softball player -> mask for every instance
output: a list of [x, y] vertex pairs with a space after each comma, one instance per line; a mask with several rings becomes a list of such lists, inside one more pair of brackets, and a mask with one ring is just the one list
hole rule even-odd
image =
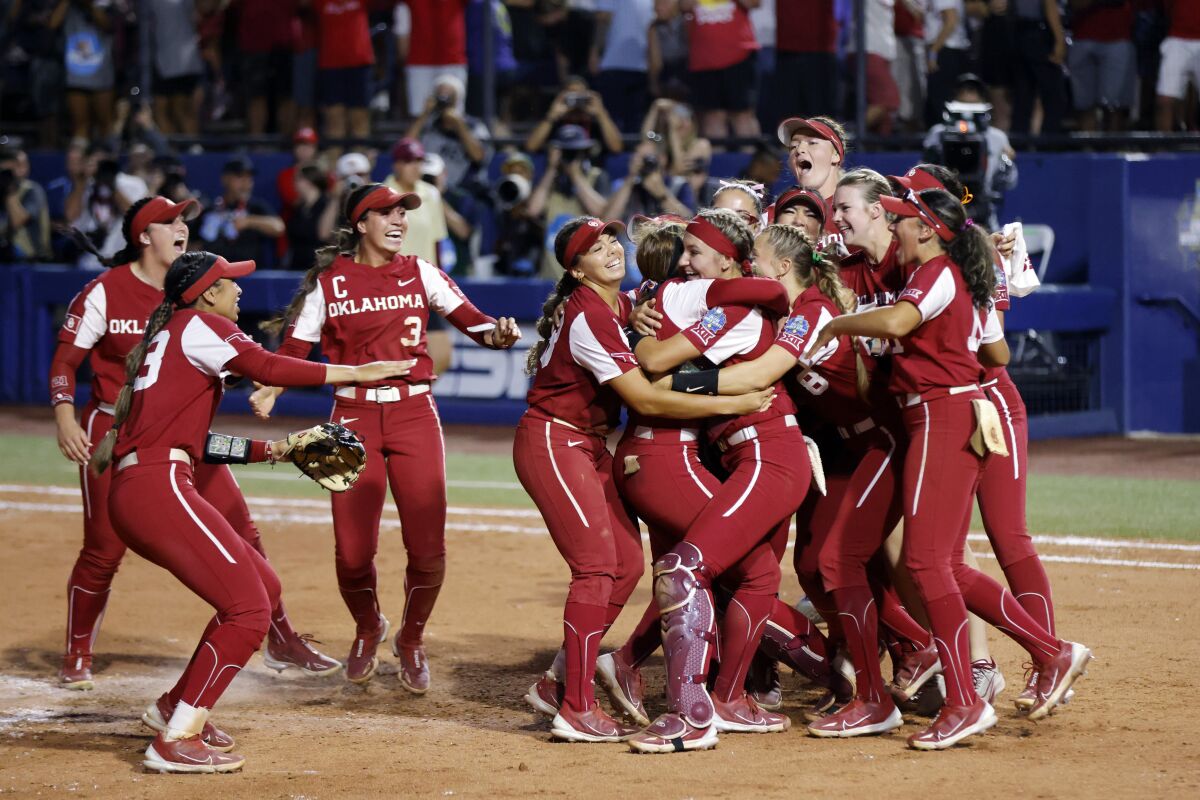
[[846, 149], [846, 133], [839, 123], [827, 117], [815, 117], [808, 119], [793, 117], [780, 122], [777, 131], [778, 140], [789, 150], [788, 164], [800, 187], [817, 192], [825, 206], [825, 233], [837, 236], [840, 232], [834, 223], [831, 202], [844, 168]]
[[[637, 731], [613, 720], [595, 701], [591, 682], [601, 637], [618, 615], [643, 572], [639, 530], [615, 489], [605, 436], [618, 422], [622, 401], [638, 414], [675, 419], [694, 419], [723, 414], [741, 414], [760, 408], [773, 397], [768, 391], [731, 398], [712, 398], [657, 390], [646, 380], [622, 330], [633, 304], [619, 289], [625, 273], [624, 251], [616, 236], [624, 226], [584, 216], [567, 223], [555, 238], [555, 256], [565, 272], [546, 304], [537, 328], [542, 340], [529, 352], [529, 370], [535, 375], [528, 396], [529, 408], [518, 426], [514, 444], [514, 463], [519, 479], [540, 510], [558, 550], [570, 566], [572, 576], [564, 611], [564, 641], [563, 694], [552, 724], [552, 735], [559, 739], [588, 742], [622, 741]], [[561, 320], [554, 323], [554, 311], [562, 304]]]
[[233, 740], [215, 729], [204, 736], [210, 710], [266, 635], [279, 590], [278, 579], [266, 561], [194, 487], [192, 466], [203, 458], [227, 464], [269, 460], [286, 443], [240, 440], [242, 457], [221, 456], [206, 446], [209, 428], [220, 401], [226, 371], [266, 383], [293, 386], [373, 380], [405, 372], [410, 363], [380, 362], [359, 367], [318, 365], [268, 354], [235, 326], [241, 290], [233, 280], [254, 271], [253, 261], [230, 263], [210, 253], [194, 252], [177, 257], [164, 278], [165, 297], [148, 318], [142, 340], [130, 353], [126, 378], [115, 403], [113, 424], [89, 462], [99, 475], [115, 464], [109, 503], [113, 524], [122, 542], [143, 557], [171, 572], [216, 610], [179, 682], [145, 713], [162, 727], [145, 754], [144, 766], [162, 772], [227, 772], [241, 768], [245, 759], [232, 753]]
[[[706, 434], [722, 453], [722, 464], [730, 474], [689, 528], [685, 540], [655, 562], [655, 595], [660, 609], [668, 674], [668, 711], [629, 743], [639, 752], [667, 752], [714, 747], [719, 726], [729, 729], [776, 730], [787, 728], [787, 718], [762, 711], [744, 692], [744, 678], [774, 605], [780, 580], [779, 561], [786, 543], [790, 517], [805, 495], [811, 475], [791, 400], [779, 393], [769, 408], [754, 414], [711, 421]], [[754, 359], [769, 347], [774, 338], [774, 325], [756, 312], [735, 307], [709, 309], [695, 325], [663, 341], [646, 338], [636, 348], [644, 367], [654, 374], [665, 371], [702, 355], [716, 363]], [[705, 278], [731, 279], [750, 274], [752, 239], [746, 226], [732, 213], [719, 211], [702, 212], [687, 225], [682, 272]], [[721, 667], [713, 690], [721, 711], [717, 711], [704, 683], [716, 621], [711, 594], [712, 581], [728, 570], [737, 585], [723, 622]], [[681, 387], [679, 373], [675, 377], [676, 389], [712, 390], [703, 383]]]
[[944, 190], [908, 191], [903, 199], [882, 197], [883, 208], [899, 217], [894, 226], [902, 263], [916, 265], [895, 305], [836, 318], [821, 329], [805, 355], [810, 358], [833, 339], [845, 335], [897, 339], [890, 387], [899, 401], [911, 444], [904, 464], [904, 558], [925, 604], [940, 655], [946, 686], [946, 703], [930, 727], [908, 738], [909, 746], [919, 749], [943, 749], [996, 724], [994, 709], [974, 692], [966, 640], [967, 608], [1009, 635], [1028, 652], [1039, 669], [1038, 698], [1029, 719], [1042, 719], [1059, 703], [1092, 656], [1087, 647], [1055, 638], [1041, 627], [1000, 584], [962, 562], [970, 506], [983, 464], [969, 444], [978, 423], [986, 426], [987, 415], [973, 401], [986, 401], [978, 385], [982, 361], [1002, 366], [1009, 354], [994, 314], [987, 313], [994, 291], [993, 248], [984, 231], [973, 227], [958, 200]]
[[798, 227], [814, 242], [820, 239], [825, 226], [826, 216], [826, 209], [824, 201], [814, 190], [798, 187], [794, 187], [782, 193], [771, 208], [767, 216], [768, 225], [774, 223]]
[[757, 235], [763, 227], [763, 198], [765, 189], [762, 184], [744, 180], [721, 180], [712, 200], [712, 208], [730, 210], [745, 222], [753, 235]]
[[[111, 268], [85, 286], [70, 304], [50, 367], [50, 396], [56, 418], [60, 451], [79, 466], [84, 510], [84, 542], [67, 584], [68, 614], [65, 652], [58, 677], [64, 687], [90, 690], [94, 684], [91, 669], [93, 650], [114, 577], [126, 549], [112, 527], [108, 505], [111, 475], [94, 475], [84, 467], [91, 452], [111, 428], [114, 402], [124, 377], [126, 355], [140, 342], [149, 314], [163, 301], [162, 284], [171, 262], [188, 248], [188, 229], [183, 219], [193, 210], [194, 200], [176, 204], [161, 196], [139, 200], [128, 209], [122, 223], [127, 247], [105, 263]], [[279, 671], [293, 665], [309, 674], [328, 674], [340, 668], [340, 663], [312, 648], [311, 637], [294, 632], [281, 602], [273, 610], [263, 662]], [[246, 541], [265, 558], [259, 535], [228, 466], [203, 464], [196, 467], [197, 489], [219, 510]], [[93, 374], [91, 398], [82, 415], [82, 425], [76, 420], [74, 399], [77, 370], [89, 356]]]
[[[367, 683], [377, 670], [376, 647], [385, 640], [391, 626], [380, 610], [374, 559], [378, 547], [379, 523], [389, 483], [398, 509], [407, 556], [404, 613], [391, 647], [399, 660], [401, 685], [414, 694], [425, 694], [431, 682], [422, 637], [444, 579], [446, 499], [443, 438], [436, 406], [430, 390], [434, 375], [425, 337], [432, 309], [478, 344], [493, 349], [509, 349], [521, 336], [513, 318], [494, 319], [478, 310], [442, 270], [416, 257], [399, 255], [408, 227], [407, 212], [420, 206], [418, 195], [397, 193], [382, 184], [364, 184], [347, 195], [344, 214], [349, 226], [339, 230], [337, 244], [318, 251], [315, 266], [306, 273], [301, 288], [273, 330], [287, 330], [278, 353], [305, 358], [318, 341], [325, 357], [344, 363], [365, 363], [379, 356], [416, 361], [416, 366], [404, 379], [338, 388], [330, 418], [359, 432], [368, 450], [367, 467], [352, 490], [332, 496], [336, 569], [340, 592], [356, 624], [356, 635], [346, 662], [346, 676], [352, 683]], [[280, 390], [266, 386], [250, 398], [259, 416], [268, 415]]]

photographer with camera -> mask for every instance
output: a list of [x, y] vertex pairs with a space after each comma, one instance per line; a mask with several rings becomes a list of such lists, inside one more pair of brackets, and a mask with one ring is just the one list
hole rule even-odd
[[691, 187], [686, 178], [671, 174], [669, 154], [659, 147], [661, 136], [643, 140], [636, 148], [630, 159], [627, 177], [615, 184], [615, 189], [601, 216], [602, 219], [624, 219], [637, 215], [656, 217], [663, 214], [671, 214], [690, 219], [694, 198]]
[[434, 185], [422, 180], [426, 152], [421, 143], [413, 138], [406, 137], [397, 141], [390, 152], [393, 158], [392, 173], [384, 182], [387, 187], [401, 194], [416, 193], [421, 201], [420, 206], [407, 212], [408, 229], [399, 252], [403, 255], [414, 255], [438, 267], [443, 266], [439, 253], [439, 243], [449, 235], [446, 222], [442, 195]]
[[530, 200], [533, 189], [534, 168], [532, 160], [525, 153], [513, 152], [507, 156], [500, 169], [501, 177], [493, 191], [494, 204], [497, 211], [496, 220], [497, 237], [493, 249], [496, 255], [495, 271], [501, 274], [526, 277], [536, 273], [542, 256], [545, 227], [540, 217], [530, 212]]
[[[70, 176], [72, 184], [64, 204], [65, 222], [87, 236], [105, 258], [109, 257], [119, 251], [125, 244], [121, 228], [122, 217], [131, 204], [150, 194], [145, 181], [122, 171], [113, 151], [103, 144], [93, 144], [88, 148], [78, 171]], [[100, 264], [94, 255], [85, 251], [80, 256], [77, 266], [87, 269], [100, 269]]]
[[333, 234], [338, 203], [328, 192], [328, 175], [319, 163], [309, 162], [298, 166], [293, 176], [296, 201], [286, 225], [288, 249], [286, 264], [288, 269], [296, 271], [306, 271], [314, 264], [315, 250], [329, 243]]
[[[551, 142], [545, 171], [533, 191], [528, 202], [530, 215], [543, 220], [548, 238], [554, 236], [561, 225], [573, 218], [585, 215], [599, 217], [605, 208], [610, 185], [607, 174], [589, 159], [597, 143], [578, 125], [564, 125], [559, 129]], [[539, 273], [541, 277], [557, 279], [561, 277], [562, 269], [554, 255], [552, 248], [545, 248]]]
[[40, 185], [28, 179], [29, 171], [28, 157], [23, 150], [5, 147], [0, 149], [0, 256], [8, 261], [45, 259], [50, 257], [50, 221], [46, 194]]
[[531, 153], [541, 150], [546, 143], [558, 136], [560, 129], [568, 126], [581, 128], [589, 138], [597, 138], [607, 153], [616, 153], [622, 150], [621, 134], [608, 112], [599, 94], [590, 90], [586, 81], [580, 76], [571, 76], [566, 79], [561, 90], [552, 103], [546, 115], [532, 131], [526, 141], [525, 150]]
[[196, 223], [196, 237], [202, 244], [203, 249], [220, 253], [226, 258], [241, 261], [254, 260], [263, 265], [274, 263], [274, 241], [286, 232], [285, 223], [265, 201], [253, 196], [256, 168], [250, 158], [244, 155], [235, 155], [224, 163], [221, 173], [222, 196], [204, 210]]
[[985, 101], [989, 93], [983, 81], [972, 73], [959, 75], [954, 98], [945, 104], [942, 122], [931, 127], [924, 142], [926, 160], [943, 165], [957, 172], [969, 195], [964, 202], [968, 216], [991, 230], [998, 230], [997, 217], [1005, 193], [1016, 187], [1018, 176], [1014, 151], [1005, 132], [991, 125], [991, 105]]
[[408, 130], [407, 137], [420, 141], [426, 153], [439, 155], [444, 165], [444, 181], [448, 188], [464, 188], [473, 183], [477, 188], [486, 185], [486, 167], [491, 155], [491, 134], [481, 120], [461, 114], [458, 109], [466, 88], [457, 76], [445, 74], [436, 78], [433, 91], [427, 99], [422, 110]]

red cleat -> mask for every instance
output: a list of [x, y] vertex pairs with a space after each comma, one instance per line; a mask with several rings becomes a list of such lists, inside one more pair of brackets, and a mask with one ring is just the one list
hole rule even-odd
[[317, 676], [331, 675], [341, 669], [342, 663], [324, 654], [312, 647], [312, 643], [321, 644], [310, 634], [295, 634], [287, 639], [277, 642], [268, 637], [263, 653], [263, 662], [265, 666], [278, 672], [294, 667], [308, 675]]
[[680, 715], [668, 713], [659, 716], [650, 726], [630, 739], [629, 744], [632, 751], [639, 753], [669, 753], [713, 749], [717, 744], [719, 738], [714, 724], [701, 729], [692, 725]]
[[1027, 715], [1030, 720], [1035, 721], [1045, 718], [1059, 704], [1065, 700], [1074, 682], [1086, 672], [1086, 667], [1092, 656], [1091, 650], [1081, 644], [1064, 641], [1058, 653], [1044, 664], [1040, 665], [1037, 687], [1037, 699]]
[[936, 647], [932, 645], [927, 648], [907, 654], [898, 670], [889, 690], [895, 699], [899, 702], [911, 700], [930, 679], [941, 673], [942, 669]]
[[649, 725], [650, 721], [646, 713], [643, 701], [644, 689], [642, 676], [640, 670], [625, 663], [621, 658], [618, 650], [597, 657], [596, 666], [596, 677], [613, 704], [614, 708], [620, 710], [641, 727]]
[[367, 635], [357, 635], [353, 643], [345, 665], [347, 678], [351, 683], [364, 684], [372, 678], [378, 667], [378, 659], [376, 655], [376, 649], [386, 638], [391, 625], [386, 618], [381, 615], [379, 619], [379, 626], [376, 631]]
[[944, 705], [932, 724], [924, 730], [909, 737], [908, 744], [912, 748], [922, 750], [940, 750], [949, 748], [971, 735], [985, 731], [995, 725], [997, 720], [994, 710], [986, 701], [978, 698], [973, 705], [965, 706]]
[[92, 658], [91, 654], [67, 654], [63, 656], [62, 663], [58, 674], [61, 685], [65, 688], [76, 690], [90, 690], [94, 688], [94, 682], [91, 670]]
[[807, 729], [810, 735], [823, 738], [844, 738], [885, 733], [901, 727], [903, 723], [901, 712], [890, 698], [885, 695], [885, 700], [875, 703], [869, 703], [856, 699], [840, 710], [810, 724]]
[[596, 743], [625, 741], [637, 733], [637, 729], [620, 723], [601, 709], [598, 703], [594, 703], [588, 711], [579, 713], [564, 704], [552, 721], [551, 732], [552, 737], [563, 741]]
[[749, 733], [785, 732], [790, 726], [790, 719], [785, 715], [762, 710], [752, 698], [745, 694], [727, 703], [713, 697], [715, 713], [713, 720], [714, 727], [718, 733], [734, 732]]
[[[142, 722], [154, 731], [164, 734], [168, 731], [168, 723], [174, 710], [170, 702], [168, 694], [164, 693], [155, 703], [150, 705], [142, 715]], [[206, 745], [220, 752], [228, 752], [234, 750], [235, 744], [233, 737], [218, 728], [211, 721], [206, 720], [200, 735], [201, 741]]]
[[555, 678], [552, 672], [546, 670], [541, 679], [531, 686], [524, 698], [527, 703], [540, 713], [553, 718], [557, 716], [561, 707], [565, 691], [564, 685]]
[[237, 771], [243, 767], [245, 760], [242, 756], [221, 752], [205, 744], [198, 735], [176, 740], [169, 740], [160, 732], [146, 751], [143, 765], [146, 769], [163, 773], [220, 773]]
[[426, 693], [430, 685], [430, 675], [423, 645], [410, 646], [406, 645], [400, 645], [398, 638], [393, 644], [393, 651], [399, 660], [399, 681], [406, 690], [416, 695], [422, 695]]

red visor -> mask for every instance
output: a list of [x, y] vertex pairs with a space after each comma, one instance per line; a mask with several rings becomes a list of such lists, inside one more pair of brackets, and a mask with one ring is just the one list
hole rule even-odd
[[947, 189], [939, 180], [929, 173], [915, 167], [909, 170], [904, 176], [888, 176], [890, 180], [894, 181], [905, 188], [918, 192], [930, 189]]
[[781, 122], [777, 130], [777, 134], [780, 141], [785, 147], [790, 147], [792, 137], [797, 133], [807, 133], [829, 141], [834, 147], [841, 158], [845, 158], [845, 145], [842, 139], [831, 127], [820, 121], [796, 117], [792, 117]]
[[826, 213], [825, 203], [818, 193], [809, 189], [795, 188], [785, 192], [778, 199], [773, 207], [772, 222], [777, 218], [780, 212], [793, 205], [803, 204], [815, 211], [822, 225], [825, 223]]
[[949, 242], [955, 238], [955, 233], [928, 206], [921, 198], [919, 193], [908, 188], [902, 199], [888, 196], [880, 196], [880, 202], [885, 210], [900, 217], [918, 217], [936, 232], [943, 241]]
[[183, 290], [179, 301], [180, 305], [188, 305], [193, 302], [205, 291], [222, 278], [227, 278], [231, 279], [243, 277], [253, 272], [256, 266], [254, 261], [229, 262], [222, 257], [216, 255], [208, 268]]
[[619, 235], [625, 231], [623, 223], [615, 221], [606, 222], [593, 218], [583, 224], [571, 235], [564, 252], [564, 269], [570, 269], [577, 257], [588, 251], [604, 233], [611, 232], [615, 235]]
[[142, 233], [153, 223], [168, 223], [182, 215], [186, 215], [196, 207], [196, 200], [189, 199], [177, 204], [162, 196], [156, 196], [143, 205], [135, 215], [130, 225], [130, 234], [133, 243], [137, 243]]
[[398, 193], [386, 186], [381, 185], [370, 192], [357, 203], [348, 215], [349, 222], [352, 226], [359, 221], [367, 211], [389, 209], [400, 204], [407, 210], [413, 210], [421, 206], [421, 198], [416, 193]]

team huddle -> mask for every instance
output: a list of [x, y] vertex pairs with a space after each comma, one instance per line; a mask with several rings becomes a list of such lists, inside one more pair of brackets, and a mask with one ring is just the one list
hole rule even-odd
[[[944, 749], [995, 724], [994, 701], [1005, 685], [974, 615], [1012, 637], [1030, 656], [1029, 676], [1014, 703], [1034, 721], [1067, 700], [1092, 655], [1086, 647], [1057, 637], [1049, 583], [1024, 525], [1026, 432], [1023, 402], [1007, 374], [1003, 321], [1012, 238], [990, 235], [966, 215], [964, 187], [944, 168], [921, 164], [900, 177], [843, 168], [846, 136], [833, 120], [793, 118], [779, 126], [797, 185], [764, 209], [762, 186], [731, 180], [694, 219], [636, 217], [630, 231], [645, 285], [626, 293], [623, 224], [580, 216], [558, 231], [553, 252], [564, 273], [546, 303], [529, 356], [529, 408], [514, 434], [515, 470], [571, 570], [559, 655], [524, 699], [551, 719], [551, 736], [572, 742], [626, 742], [636, 752], [663, 753], [714, 747], [720, 733], [785, 731], [778, 667], [782, 663], [826, 690], [805, 716], [813, 737], [881, 734], [902, 726], [901, 705], [917, 701], [938, 711], [929, 727], [907, 738], [916, 749]], [[423, 636], [445, 576], [446, 477], [427, 332], [432, 309], [483, 348], [510, 348], [522, 335], [514, 320], [481, 313], [437, 266], [399, 252], [418, 196], [367, 183], [348, 194], [336, 243], [319, 251], [291, 305], [267, 326], [283, 338], [276, 353], [267, 352], [237, 327], [239, 287], [255, 264], [187, 250], [190, 205], [155, 197], [133, 204], [123, 219], [126, 248], [71, 302], [49, 375], [61, 451], [81, 466], [85, 542], [70, 578], [63, 686], [92, 688], [91, 659], [113, 577], [127, 547], [173, 574], [216, 611], [177, 684], [148, 706], [141, 720], [157, 732], [143, 763], [161, 772], [227, 772], [244, 766], [232, 739], [208, 718], [227, 685], [261, 645], [266, 666], [368, 682], [378, 669], [377, 647], [390, 639], [404, 689], [421, 695], [431, 686]], [[344, 663], [321, 652], [291, 626], [280, 588], [229, 465], [291, 459], [318, 431], [265, 442], [210, 431], [225, 385], [253, 380], [252, 409], [265, 419], [285, 387], [337, 384], [330, 420], [357, 433], [366, 457], [346, 482], [331, 481], [336, 575], [356, 632]], [[380, 518], [390, 484], [407, 554], [403, 611], [396, 632], [382, 612], [375, 567]], [[626, 643], [603, 655], [600, 646], [646, 569], [639, 521], [649, 529], [654, 595]], [[976, 496], [1008, 589], [979, 571], [965, 540]], [[824, 629], [778, 598], [784, 553], [795, 523], [794, 570]], [[639, 667], [661, 646], [667, 669], [665, 709], [651, 720]], [[90, 354], [94, 376], [91, 401], [75, 419], [75, 372]], [[628, 417], [614, 455], [606, 445], [624, 406]], [[617, 718], [597, 704], [594, 678], [610, 697]], [[881, 647], [892, 659], [893, 679], [882, 679]], [[307, 361], [316, 343], [329, 364]]]

